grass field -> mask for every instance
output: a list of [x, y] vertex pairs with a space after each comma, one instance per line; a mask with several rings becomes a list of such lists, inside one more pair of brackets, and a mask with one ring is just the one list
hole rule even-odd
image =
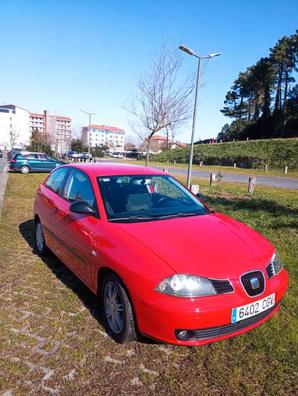
[[[199, 164], [201, 160], [206, 165], [225, 165], [232, 166], [236, 162], [239, 167], [263, 169], [266, 163], [269, 168], [283, 170], [286, 164], [290, 170], [298, 170], [298, 138], [281, 139], [272, 139], [241, 141], [213, 144], [203, 144], [195, 145], [194, 150], [194, 163]], [[188, 155], [189, 147], [166, 151], [155, 156], [155, 160], [163, 162], [175, 160], [180, 163], [187, 163], [188, 159]]]
[[275, 244], [290, 274], [290, 287], [281, 311], [260, 327], [242, 336], [201, 347], [189, 348], [158, 344], [144, 340], [126, 345], [118, 345], [105, 334], [99, 315], [97, 300], [77, 278], [53, 255], [43, 260], [34, 253], [32, 207], [36, 190], [45, 174], [10, 174], [4, 204], [0, 229], [0, 299], [1, 303], [0, 320], [0, 393], [43, 395], [52, 394], [75, 395], [273, 395], [298, 395], [297, 357], [298, 341], [298, 294], [297, 277], [298, 237], [297, 232], [298, 196], [296, 191], [258, 187], [254, 196], [248, 197], [244, 186], [219, 183], [213, 188], [208, 187], [204, 180], [196, 180], [210, 206], [247, 223], [261, 232]]

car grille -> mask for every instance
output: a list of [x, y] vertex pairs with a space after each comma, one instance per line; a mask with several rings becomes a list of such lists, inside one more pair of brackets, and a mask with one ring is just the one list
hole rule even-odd
[[266, 267], [267, 275], [268, 273], [268, 278], [270, 278], [274, 276], [275, 274], [275, 272], [274, 267], [272, 263], [271, 263]]
[[[252, 297], [262, 294], [264, 290], [265, 284], [265, 282], [263, 274], [261, 271], [252, 271], [241, 276], [241, 282], [247, 294]], [[254, 284], [258, 284], [255, 287]]]
[[214, 288], [218, 295], [219, 294], [230, 293], [234, 291], [233, 287], [230, 282], [229, 280], [225, 280], [209, 279], [212, 284]]
[[[192, 341], [201, 340], [218, 337], [224, 335], [226, 335], [238, 331], [254, 324], [270, 315], [271, 312], [274, 311], [277, 306], [277, 304], [269, 309], [252, 317], [237, 322], [226, 325], [216, 327], [194, 330], [190, 330], [192, 333], [192, 337], [187, 340]], [[176, 338], [177, 336], [180, 330], [176, 330]]]

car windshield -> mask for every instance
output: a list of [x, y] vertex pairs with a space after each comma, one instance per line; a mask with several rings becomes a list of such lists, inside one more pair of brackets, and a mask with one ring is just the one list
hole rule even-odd
[[127, 222], [148, 221], [166, 219], [174, 217], [179, 217], [203, 215], [209, 213], [208, 209], [183, 186], [170, 176], [164, 175], [131, 175], [127, 176], [115, 176], [99, 177], [98, 182], [109, 221]]

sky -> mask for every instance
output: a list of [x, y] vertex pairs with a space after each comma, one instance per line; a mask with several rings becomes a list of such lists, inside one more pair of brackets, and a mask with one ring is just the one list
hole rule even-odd
[[[136, 90], [138, 79], [150, 71], [151, 63], [164, 45], [175, 49], [183, 43], [202, 55], [214, 52], [223, 52], [222, 56], [205, 61], [201, 88], [199, 94], [196, 140], [215, 137], [225, 123], [231, 121], [220, 113], [226, 93], [239, 73], [255, 63], [260, 57], [268, 55], [269, 50], [281, 36], [293, 34], [298, 27], [298, 0], [225, 0], [220, 1], [214, 0], [117, 0], [43, 0], [1, 1], [0, 26], [0, 104], [14, 104], [34, 112], [42, 112], [45, 108], [53, 114], [67, 115], [71, 117], [75, 135], [79, 133], [80, 127], [88, 123], [87, 116], [79, 110], [95, 112], [91, 123], [119, 126], [129, 132], [130, 114], [122, 108], [130, 102]], [[184, 62], [181, 73], [186, 74], [196, 71], [196, 59], [181, 52]], [[178, 139], [189, 143], [191, 130], [191, 121], [180, 132]]]

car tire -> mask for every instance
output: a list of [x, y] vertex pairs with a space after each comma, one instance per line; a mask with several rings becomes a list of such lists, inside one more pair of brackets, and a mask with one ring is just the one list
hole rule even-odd
[[48, 249], [46, 245], [45, 239], [42, 226], [40, 221], [38, 218], [35, 223], [35, 242], [36, 250], [40, 256], [42, 256], [47, 255], [48, 251]]
[[22, 167], [21, 165], [20, 171], [22, 174], [26, 174], [30, 173], [30, 169], [29, 166], [25, 165], [23, 165]]
[[123, 283], [119, 277], [113, 273], [108, 273], [104, 278], [101, 286], [100, 295], [102, 317], [107, 332], [117, 343], [126, 343], [135, 340], [137, 336], [135, 321], [132, 306]]

